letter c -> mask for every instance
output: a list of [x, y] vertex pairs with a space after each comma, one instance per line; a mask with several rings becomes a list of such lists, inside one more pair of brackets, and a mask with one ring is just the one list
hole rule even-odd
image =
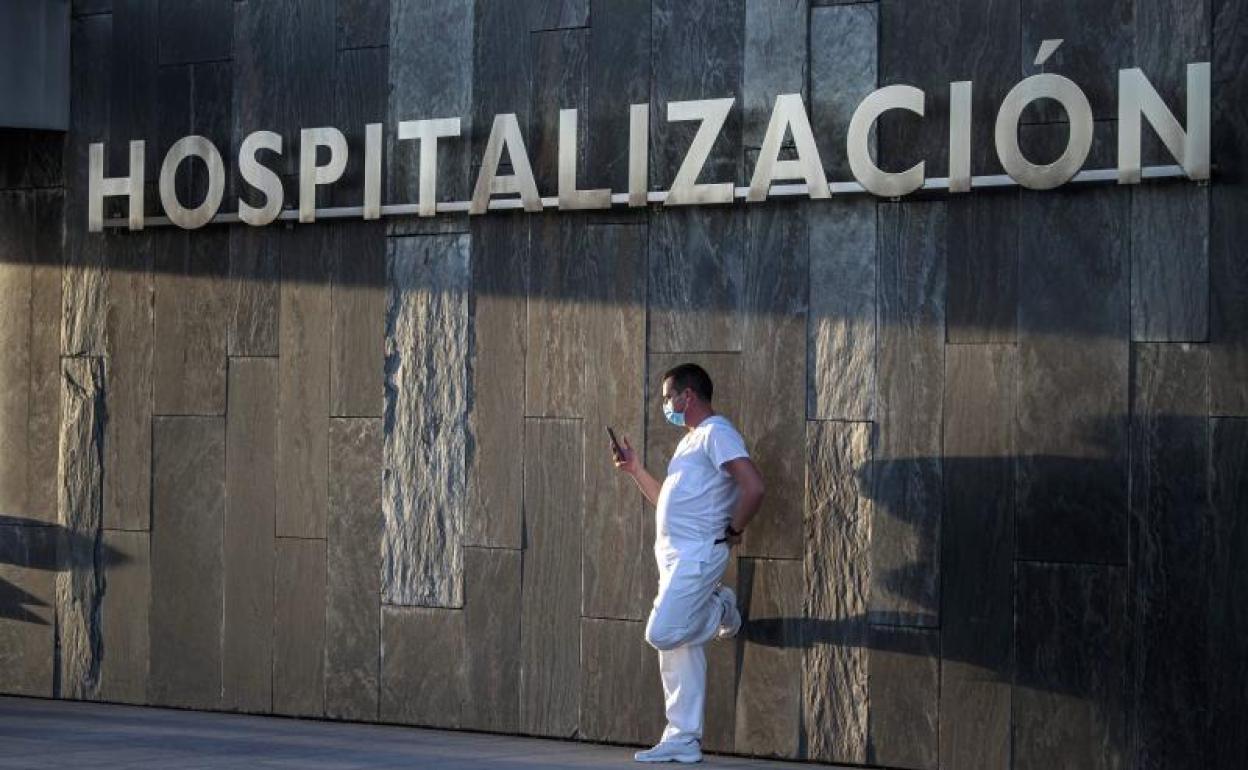
[[868, 191], [881, 197], [901, 197], [923, 186], [925, 162], [921, 161], [904, 172], [892, 173], [882, 171], [871, 158], [868, 145], [869, 131], [880, 115], [892, 109], [905, 109], [923, 117], [925, 106], [925, 94], [921, 89], [907, 85], [892, 85], [880, 89], [867, 96], [858, 106], [850, 122], [847, 140], [848, 159], [854, 178]]

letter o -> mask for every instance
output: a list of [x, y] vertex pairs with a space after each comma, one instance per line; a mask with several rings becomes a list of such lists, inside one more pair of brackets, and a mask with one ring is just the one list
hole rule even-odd
[[[211, 141], [201, 135], [185, 136], [170, 147], [163, 161], [159, 179], [159, 190], [162, 206], [171, 222], [185, 229], [196, 229], [209, 222], [217, 212], [223, 198], [225, 172], [222, 157]], [[178, 199], [175, 184], [176, 172], [182, 161], [190, 157], [198, 157], [206, 163], [208, 174], [208, 190], [204, 201], [194, 209], [185, 208]]]
[[[1052, 189], [1069, 181], [1081, 168], [1090, 150], [1093, 136], [1093, 116], [1087, 97], [1073, 81], [1061, 75], [1045, 73], [1029, 77], [1018, 83], [1006, 96], [998, 112], [995, 127], [995, 141], [997, 153], [1004, 169], [1021, 186], [1036, 190]], [[1066, 149], [1055, 162], [1045, 165], [1032, 164], [1023, 154], [1018, 143], [1018, 124], [1024, 108], [1033, 101], [1045, 98], [1055, 100], [1062, 106], [1068, 116], [1069, 131]]]

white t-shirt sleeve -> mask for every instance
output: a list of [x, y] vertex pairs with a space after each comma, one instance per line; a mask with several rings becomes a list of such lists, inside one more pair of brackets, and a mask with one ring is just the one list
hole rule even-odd
[[716, 469], [722, 469], [723, 463], [737, 458], [749, 456], [741, 435], [735, 430], [729, 427], [721, 425], [714, 425], [707, 435], [705, 449]]

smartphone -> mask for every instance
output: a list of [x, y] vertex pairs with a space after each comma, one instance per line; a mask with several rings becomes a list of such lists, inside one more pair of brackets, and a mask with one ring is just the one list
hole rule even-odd
[[623, 450], [610, 426], [606, 426], [606, 430], [612, 443], [613, 450], [617, 457], [622, 460], [624, 459], [624, 455]]

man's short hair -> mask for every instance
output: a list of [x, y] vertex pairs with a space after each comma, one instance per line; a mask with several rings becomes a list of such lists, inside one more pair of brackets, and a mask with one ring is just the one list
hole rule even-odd
[[713, 394], [713, 384], [707, 372], [697, 364], [691, 363], [683, 363], [664, 372], [661, 382], [665, 381], [669, 378], [673, 379], [673, 391], [679, 392], [687, 388], [692, 388], [704, 402], [711, 402]]

